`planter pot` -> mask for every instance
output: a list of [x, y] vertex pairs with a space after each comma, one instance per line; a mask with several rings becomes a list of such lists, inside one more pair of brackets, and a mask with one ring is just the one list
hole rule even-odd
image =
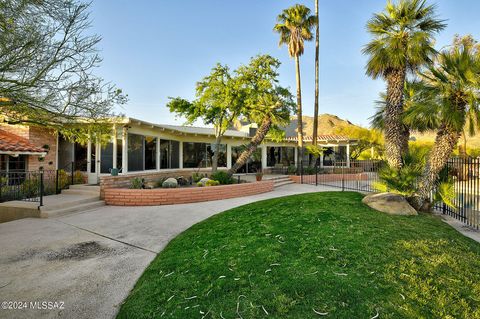
[[256, 181], [258, 182], [262, 180], [263, 176], [256, 176]]

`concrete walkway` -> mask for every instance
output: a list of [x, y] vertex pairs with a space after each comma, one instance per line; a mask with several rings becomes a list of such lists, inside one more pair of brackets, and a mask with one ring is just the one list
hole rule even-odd
[[[5, 310], [0, 308], [0, 318], [114, 318], [122, 301], [126, 298], [143, 271], [168, 242], [190, 226], [211, 216], [234, 207], [265, 199], [303, 193], [325, 191], [339, 189], [301, 185], [287, 185], [269, 193], [246, 197], [210, 202], [154, 207], [117, 207], [107, 206], [86, 212], [57, 218], [41, 219], [29, 218], [0, 224], [0, 301], [25, 302], [22, 310]], [[63, 306], [63, 309], [45, 310], [31, 309], [41, 307], [43, 302], [58, 302], [49, 308]], [[11, 304], [18, 309], [19, 305]]]

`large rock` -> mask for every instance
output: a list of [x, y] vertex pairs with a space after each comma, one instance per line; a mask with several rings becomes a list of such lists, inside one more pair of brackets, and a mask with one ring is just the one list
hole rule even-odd
[[167, 178], [162, 184], [162, 188], [176, 188], [178, 187], [178, 183], [176, 179], [174, 178]]
[[368, 195], [363, 198], [362, 202], [372, 208], [381, 212], [393, 215], [417, 215], [417, 211], [410, 205], [404, 197], [398, 194], [392, 193], [380, 193]]

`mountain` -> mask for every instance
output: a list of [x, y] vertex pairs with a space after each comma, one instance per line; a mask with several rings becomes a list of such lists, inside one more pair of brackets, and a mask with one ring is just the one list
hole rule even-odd
[[[354, 124], [347, 120], [342, 119], [337, 116], [329, 114], [321, 114], [318, 118], [318, 135], [333, 135], [338, 134], [337, 131], [339, 128], [350, 127], [360, 127]], [[313, 136], [313, 125], [314, 117], [307, 116], [303, 116], [303, 128], [305, 136]], [[290, 125], [281, 128], [285, 130], [287, 137], [296, 136], [297, 117], [292, 115]]]

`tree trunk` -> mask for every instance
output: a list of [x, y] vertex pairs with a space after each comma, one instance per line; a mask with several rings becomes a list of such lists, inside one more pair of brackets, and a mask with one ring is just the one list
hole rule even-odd
[[426, 166], [420, 180], [417, 197], [414, 198], [413, 205], [416, 210], [429, 211], [431, 207], [431, 203], [430, 196], [436, 185], [439, 177], [439, 174], [447, 163], [459, 140], [461, 133], [451, 128], [449, 128], [444, 125], [438, 130], [434, 146], [430, 152]]
[[215, 142], [215, 149], [214, 153], [212, 157], [212, 173], [215, 173], [217, 170], [218, 166], [218, 162], [219, 148], [221, 144], [221, 140], [222, 138], [221, 136], [217, 136]]
[[314, 113], [314, 118], [313, 129], [312, 144], [317, 146], [318, 127], [319, 105], [319, 0], [315, 0], [315, 13], [317, 20], [316, 30], [315, 43], [315, 90]]
[[251, 155], [257, 148], [259, 144], [263, 141], [269, 130], [272, 123], [271, 117], [267, 116], [263, 120], [261, 126], [257, 130], [255, 135], [252, 139], [247, 148], [240, 156], [235, 163], [228, 172], [229, 176], [235, 174], [239, 168], [246, 164]]
[[406, 70], [393, 70], [387, 74], [387, 92], [386, 107], [384, 116], [385, 128], [385, 151], [388, 164], [393, 168], [400, 169], [403, 165], [403, 161], [402, 157], [408, 150], [409, 130], [402, 122], [401, 116], [402, 118], [404, 99], [404, 88], [406, 77]]
[[303, 125], [302, 106], [301, 87], [300, 64], [300, 60], [299, 56], [295, 56], [296, 70], [297, 97], [297, 146], [299, 150], [298, 153], [298, 164], [301, 164], [303, 157]]

